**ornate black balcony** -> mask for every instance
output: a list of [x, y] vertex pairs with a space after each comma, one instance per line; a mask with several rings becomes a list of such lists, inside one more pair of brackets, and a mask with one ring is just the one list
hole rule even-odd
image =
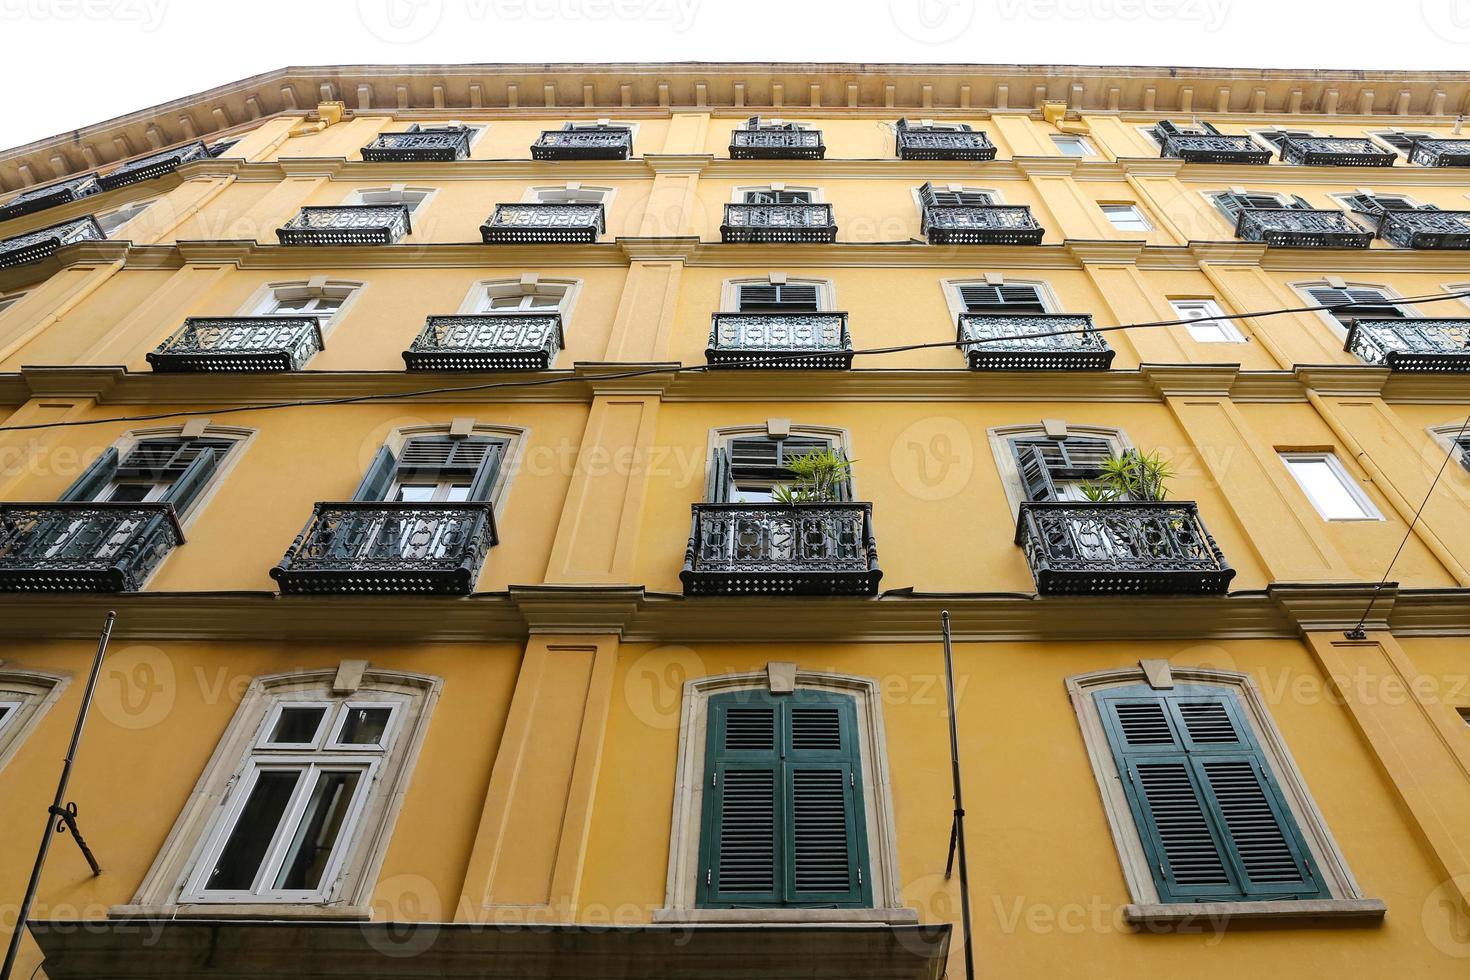
[[1374, 234], [1362, 228], [1341, 211], [1325, 209], [1248, 208], [1239, 212], [1236, 224], [1236, 237], [1246, 241], [1260, 242], [1275, 247], [1368, 248]]
[[1283, 139], [1279, 146], [1280, 157], [1284, 163], [1302, 165], [1387, 167], [1393, 165], [1397, 158], [1397, 152], [1383, 148], [1368, 138], [1352, 137], [1313, 137], [1290, 137]]
[[411, 126], [408, 131], [382, 133], [361, 150], [363, 160], [369, 162], [452, 162], [468, 158], [470, 149], [470, 129], [464, 126], [427, 129]]
[[429, 316], [424, 329], [403, 354], [407, 370], [547, 370], [563, 346], [562, 320], [559, 312], [540, 312], [492, 313], [473, 315]]
[[1041, 242], [1045, 231], [1032, 216], [1029, 206], [1021, 205], [931, 205], [923, 207], [921, 231], [930, 244], [1010, 244], [1033, 245]]
[[544, 130], [530, 148], [534, 160], [623, 160], [629, 158], [632, 148], [632, 130], [626, 127], [600, 127], [563, 130]]
[[605, 230], [605, 212], [603, 204], [524, 203], [520, 204], [497, 204], [494, 212], [481, 227], [483, 242], [491, 244], [592, 244]]
[[817, 130], [781, 128], [751, 128], [732, 130], [729, 154], [731, 159], [823, 159], [825, 154], [822, 131]]
[[1108, 369], [1115, 353], [1093, 326], [1091, 314], [1017, 314], [1001, 315], [968, 313], [959, 315], [957, 340], [970, 342], [963, 348], [971, 370], [1027, 370]]
[[101, 189], [108, 190], [156, 178], [173, 171], [186, 163], [210, 158], [210, 153], [201, 140], [191, 145], [157, 153], [132, 161], [98, 178]]
[[1354, 320], [1349, 328], [1345, 348], [1369, 364], [1382, 364], [1395, 371], [1418, 372], [1470, 372], [1470, 318], [1365, 318]]
[[715, 313], [706, 354], [708, 363], [753, 368], [800, 369], [841, 369], [850, 367], [853, 357], [846, 312], [783, 312]]
[[1412, 143], [1408, 156], [1411, 163], [1427, 167], [1457, 167], [1470, 166], [1470, 139], [1454, 138], [1421, 138]]
[[1412, 249], [1457, 250], [1470, 248], [1470, 211], [1428, 210], [1383, 211], [1379, 220], [1379, 236], [1397, 246]]
[[426, 503], [370, 502], [317, 502], [311, 518], [279, 564], [269, 572], [283, 593], [412, 593], [469, 594], [491, 546], [498, 542], [492, 505], [488, 502]]
[[897, 124], [895, 153], [902, 160], [952, 160], [987, 161], [995, 159], [998, 150], [985, 132], [912, 126], [902, 119]]
[[96, 174], [86, 174], [55, 183], [28, 190], [0, 206], [0, 221], [34, 213], [74, 201], [99, 192], [100, 186]]
[[775, 503], [703, 503], [693, 505], [692, 529], [681, 577], [686, 595], [798, 594], [803, 595], [875, 595], [882, 573], [878, 566], [870, 503], [806, 503], [791, 505]]
[[1264, 149], [1250, 136], [1212, 133], [1199, 133], [1171, 132], [1156, 128], [1155, 133], [1161, 148], [1160, 157], [1178, 158], [1189, 162], [1263, 165], [1269, 163], [1272, 155], [1270, 150]]
[[409, 212], [404, 205], [348, 205], [344, 206], [304, 207], [284, 226], [277, 231], [279, 242], [284, 245], [336, 246], [341, 245], [384, 245], [393, 244], [411, 231]]
[[1224, 594], [1235, 574], [1201, 520], [1194, 501], [1114, 502], [1079, 502], [1045, 501], [1021, 503], [1015, 541], [1022, 547], [1041, 594]]
[[311, 357], [323, 349], [323, 345], [318, 318], [314, 316], [245, 316], [222, 318], [186, 318], [184, 326], [146, 356], [154, 372], [261, 372], [302, 370]]
[[48, 502], [0, 504], [0, 591], [75, 592], [136, 592], [162, 559], [184, 539], [171, 503]]
[[79, 242], [105, 240], [106, 236], [92, 215], [51, 226], [21, 235], [0, 240], [0, 268], [7, 268], [41, 260], [53, 254], [61, 247]]
[[830, 243], [835, 241], [837, 231], [830, 204], [797, 203], [793, 204], [725, 204], [724, 209], [724, 220], [721, 226], [722, 241], [728, 243]]

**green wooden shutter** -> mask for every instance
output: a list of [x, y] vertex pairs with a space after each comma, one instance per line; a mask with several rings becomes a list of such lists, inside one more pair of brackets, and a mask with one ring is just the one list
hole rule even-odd
[[116, 447], [110, 447], [73, 482], [61, 496], [60, 500], [65, 502], [94, 500], [114, 478], [117, 472], [119, 457]]
[[160, 499], [173, 503], [177, 513], [181, 514], [186, 511], [208, 484], [216, 471], [218, 454], [214, 447], [203, 447], [193, 458], [173, 481]]
[[1182, 686], [1165, 692], [1139, 685], [1099, 692], [1095, 699], [1162, 902], [1254, 900], [1330, 897], [1234, 692], [1203, 686]]
[[505, 443], [494, 440], [489, 442], [485, 452], [476, 469], [469, 491], [468, 499], [474, 501], [489, 501], [503, 460]]
[[739, 691], [710, 698], [698, 897], [701, 907], [859, 907], [871, 905], [855, 704], [850, 697], [829, 692], [799, 691], [789, 695], [773, 695], [764, 691]]
[[1012, 449], [1016, 454], [1020, 476], [1026, 500], [1031, 501], [1057, 500], [1057, 493], [1041, 448], [1034, 444], [1015, 442]]
[[709, 471], [709, 481], [706, 493], [706, 500], [713, 503], [728, 502], [730, 499], [732, 462], [730, 449], [725, 446], [716, 446]]
[[353, 501], [382, 501], [391, 487], [396, 466], [396, 457], [388, 447], [384, 446], [378, 452], [370, 464], [363, 478], [352, 497]]
[[937, 204], [936, 193], [931, 182], [926, 182], [922, 184], [918, 190], [918, 194], [921, 207], [931, 206]]

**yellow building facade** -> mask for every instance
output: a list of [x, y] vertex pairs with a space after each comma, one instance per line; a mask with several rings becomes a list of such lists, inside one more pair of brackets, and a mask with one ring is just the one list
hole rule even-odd
[[[69, 795], [101, 875], [63, 838], [54, 842], [14, 976], [963, 977], [959, 882], [945, 873], [953, 815], [940, 613], [951, 614], [976, 971], [986, 977], [1172, 975], [1462, 976], [1470, 963], [1470, 167], [1470, 74], [854, 65], [491, 66], [285, 69], [0, 154], [0, 821], [9, 937], [106, 611], [118, 612]], [[831, 488], [802, 483], [802, 457], [838, 467]]]

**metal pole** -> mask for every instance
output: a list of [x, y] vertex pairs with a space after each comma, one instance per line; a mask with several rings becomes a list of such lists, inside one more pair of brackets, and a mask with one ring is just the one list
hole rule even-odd
[[[53, 833], [70, 827], [96, 875], [101, 872], [75, 828], [75, 808], [63, 804], [79, 743], [92, 702], [102, 663], [116, 616], [115, 611], [109, 611], [103, 627], [53, 801], [48, 810], [45, 826], [33, 868], [0, 974], [0, 980], [10, 980], [20, 944], [48, 854]], [[55, 823], [60, 818], [61, 827]]]
[[960, 883], [965, 972], [966, 980], [974, 980], [974, 972], [970, 902], [964, 827], [964, 814], [959, 756], [950, 616], [946, 609], [942, 614], [942, 626], [949, 719], [949, 729], [954, 808], [951, 838], [950, 861], [944, 877], [948, 878], [957, 851]]

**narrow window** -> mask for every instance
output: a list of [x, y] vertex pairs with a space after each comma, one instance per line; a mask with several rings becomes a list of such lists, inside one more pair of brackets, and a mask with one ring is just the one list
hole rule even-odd
[[209, 438], [160, 437], [140, 439], [121, 457], [115, 448], [110, 449], [82, 474], [60, 498], [64, 501], [150, 502], [157, 501], [173, 503], [177, 512], [183, 515], [199, 497], [234, 444], [233, 440]]
[[310, 315], [318, 318], [319, 324], [325, 331], [356, 289], [353, 283], [329, 283], [316, 287], [303, 283], [276, 286], [271, 288], [265, 297], [251, 312], [255, 315], [271, 316]]
[[942, 189], [934, 187], [932, 183], [927, 182], [919, 188], [920, 203], [924, 206], [968, 206], [972, 207], [989, 206], [996, 203], [994, 195], [987, 191], [961, 188], [953, 189]]
[[1123, 231], [1147, 231], [1152, 230], [1152, 226], [1138, 207], [1133, 204], [1101, 204], [1101, 210], [1115, 229]]
[[396, 187], [354, 190], [346, 202], [348, 205], [369, 206], [404, 206], [411, 215], [433, 194], [430, 189], [412, 189]]
[[596, 204], [605, 203], [609, 192], [607, 188], [537, 188], [533, 193], [536, 203], [574, 204]]
[[780, 695], [752, 690], [713, 695], [709, 700], [705, 767], [708, 780], [704, 795], [698, 904], [704, 907], [871, 907], [871, 874], [865, 875], [867, 847], [856, 711], [851, 696], [807, 689]]
[[[716, 449], [712, 467], [709, 497], [710, 502], [759, 503], [776, 501], [776, 487], [792, 483], [795, 477], [789, 465], [791, 460], [809, 453], [833, 448], [833, 441], [823, 436], [793, 435], [777, 439], [757, 435], [739, 437]], [[840, 499], [851, 499], [851, 488], [849, 483], [839, 488]]]
[[1242, 210], [1259, 209], [1286, 209], [1309, 210], [1313, 208], [1305, 199], [1295, 195], [1288, 196], [1266, 193], [1250, 193], [1222, 192], [1212, 196], [1218, 208], [1234, 226]]
[[150, 207], [154, 202], [150, 200], [126, 205], [97, 216], [96, 220], [105, 237], [111, 238], [113, 234]]
[[819, 310], [818, 288], [815, 284], [803, 283], [739, 283], [737, 287], [737, 302], [738, 312], [748, 313], [757, 312], [815, 312]]
[[1096, 152], [1088, 140], [1081, 136], [1052, 134], [1050, 138], [1057, 150], [1064, 156], [1080, 158], [1084, 157], [1097, 156]]
[[813, 203], [814, 193], [809, 190], [745, 190], [742, 195], [743, 203], [752, 204], [800, 204]]
[[1046, 303], [1039, 287], [1029, 284], [1010, 284], [994, 285], [974, 283], [958, 285], [959, 296], [966, 312], [977, 314], [1007, 315], [1042, 314], [1048, 312]]
[[1425, 132], [1381, 131], [1372, 134], [1398, 151], [1407, 160], [1414, 144], [1417, 140], [1434, 138], [1433, 134]]
[[490, 283], [482, 287], [473, 312], [482, 313], [511, 313], [537, 311], [554, 311], [560, 308], [568, 293], [568, 286], [564, 283], [551, 283], [538, 280], [534, 285], [525, 285], [519, 282]]
[[1207, 343], [1243, 343], [1245, 338], [1232, 321], [1214, 318], [1223, 316], [1223, 312], [1214, 299], [1170, 299], [1171, 306], [1179, 319], [1189, 320], [1186, 329], [1196, 342]]
[[1310, 287], [1306, 291], [1315, 304], [1325, 306], [1339, 306], [1343, 308], [1326, 311], [1346, 328], [1355, 319], [1398, 318], [1408, 315], [1388, 293], [1382, 289], [1370, 287], [1339, 287], [1322, 286]]
[[1354, 484], [1334, 453], [1303, 453], [1293, 452], [1280, 454], [1287, 468], [1323, 518], [1329, 520], [1382, 520], [1381, 515], [1359, 487]]
[[352, 499], [360, 501], [390, 501], [412, 503], [440, 503], [490, 500], [506, 449], [506, 440], [483, 437], [418, 436], [407, 439], [397, 454], [387, 447], [381, 448]]
[[1028, 436], [1011, 439], [1011, 445], [1016, 461], [1025, 501], [1061, 500], [1080, 501], [1088, 499], [1081, 488], [1101, 474], [1103, 464], [1114, 455], [1112, 443], [1104, 438], [1072, 436], [1065, 439], [1053, 439], [1043, 436]]

